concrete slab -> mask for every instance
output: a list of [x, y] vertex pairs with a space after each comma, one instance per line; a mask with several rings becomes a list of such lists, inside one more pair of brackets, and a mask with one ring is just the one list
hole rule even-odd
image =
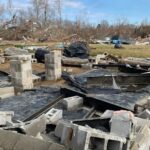
[[24, 131], [25, 129], [26, 134], [34, 136], [37, 136], [37, 134], [42, 132], [46, 130], [46, 120], [47, 122], [46, 117], [47, 116], [43, 115], [38, 118], [30, 122], [32, 123], [29, 124], [24, 126]]
[[61, 145], [54, 143], [41, 140], [30, 136], [24, 135], [9, 131], [1, 130], [0, 131], [0, 147], [5, 150], [65, 150], [65, 148]]

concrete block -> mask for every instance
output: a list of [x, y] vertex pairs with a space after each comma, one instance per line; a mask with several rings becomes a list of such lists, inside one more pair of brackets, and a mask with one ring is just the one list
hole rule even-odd
[[131, 150], [149, 150], [150, 148], [150, 131], [149, 127], [145, 125], [142, 129], [141, 127], [141, 129], [137, 135], [133, 145], [132, 146]]
[[15, 55], [11, 57], [10, 56], [11, 60], [15, 60], [26, 61], [30, 60], [31, 61], [32, 56], [30, 55]]
[[131, 128], [132, 122], [131, 121], [127, 121], [116, 119], [112, 119], [111, 126], [111, 133], [115, 134], [116, 135], [122, 137], [129, 137], [131, 132]]
[[2, 99], [10, 97], [15, 95], [14, 87], [2, 87], [4, 88], [0, 88], [0, 98]]
[[40, 81], [41, 81], [41, 77], [36, 75], [32, 74], [32, 79], [34, 83], [36, 83]]
[[107, 119], [112, 117], [114, 111], [110, 110], [106, 110], [101, 116], [101, 119]]
[[33, 58], [32, 58], [31, 62], [33, 63], [37, 63], [37, 59]]
[[143, 118], [134, 117], [134, 120], [133, 121], [136, 127], [144, 127], [146, 124], [150, 129], [150, 120], [142, 119]]
[[13, 57], [13, 58], [10, 62], [10, 67], [11, 77], [11, 81], [14, 87], [15, 87], [15, 91], [19, 90], [19, 86], [21, 90], [30, 89], [34, 88], [33, 87], [32, 72], [31, 60], [31, 56], [25, 55], [26, 56], [22, 55], [24, 56], [17, 56]]
[[45, 115], [42, 115], [42, 116], [32, 121], [28, 124], [23, 127], [26, 133], [26, 134], [34, 136], [35, 136], [39, 135], [37, 134], [40, 133], [46, 130], [46, 120], [47, 122]]
[[148, 119], [150, 119], [150, 111], [147, 109], [145, 110], [138, 115], [139, 118]]
[[73, 134], [73, 130], [71, 124], [64, 121], [59, 121], [59, 122], [56, 127], [55, 130], [55, 136], [59, 138], [60, 138], [60, 140], [61, 144], [66, 145], [64, 146], [68, 149], [70, 147], [72, 139]]
[[63, 129], [66, 127], [71, 127], [71, 125], [69, 123], [62, 120], [60, 121], [59, 121], [55, 129], [55, 136], [59, 138], [61, 138], [61, 137], [63, 133]]
[[64, 98], [63, 100], [63, 104], [64, 106], [68, 111], [76, 109], [82, 106], [83, 104], [83, 98], [79, 96], [74, 96], [72, 97]]
[[125, 111], [117, 111], [115, 112], [114, 112], [110, 122], [111, 122], [111, 133], [112, 133], [121, 137], [129, 137], [132, 131], [132, 125], [134, 116], [131, 112]]
[[98, 64], [102, 61], [106, 60], [106, 58], [107, 54], [98, 54], [95, 59], [95, 63]]
[[20, 138], [20, 134], [15, 133], [13, 132], [2, 130], [0, 128], [0, 147], [1, 147], [5, 150], [13, 150], [13, 148], [16, 144], [17, 142]]
[[81, 65], [83, 69], [92, 69], [92, 64], [90, 63], [86, 63], [88, 64], [83, 64]]
[[90, 128], [82, 126], [78, 126], [74, 125], [73, 129], [73, 133], [71, 149], [76, 150], [83, 149], [81, 150], [93, 149], [94, 146], [94, 149], [107, 150], [122, 150], [123, 146], [126, 142], [126, 139], [124, 138], [119, 137], [114, 135], [103, 132]]
[[57, 123], [61, 118], [62, 120], [63, 115], [63, 111], [58, 109], [52, 108], [52, 109], [45, 114], [45, 115], [47, 119], [47, 123], [55, 123], [53, 124]]
[[49, 148], [48, 150], [66, 150], [66, 148], [64, 148], [64, 146], [53, 143], [52, 143]]
[[147, 101], [147, 109], [149, 109], [150, 111], [150, 96]]
[[1, 148], [5, 150], [65, 150], [65, 148], [61, 145], [54, 143], [41, 140], [30, 136], [24, 135], [9, 131], [4, 130], [0, 130], [0, 148]]
[[14, 112], [10, 111], [5, 111], [7, 112], [3, 111], [0, 111], [0, 125], [6, 125], [8, 121], [9, 124], [9, 122], [12, 123], [12, 117], [14, 116]]
[[0, 64], [6, 63], [5, 62], [5, 58], [4, 57], [0, 57]]
[[123, 146], [123, 145], [124, 144], [119, 141], [109, 140], [107, 144], [107, 150], [122, 150]]
[[46, 75], [46, 79], [49, 80], [56, 80], [60, 78], [61, 78], [62, 71], [61, 67], [62, 69], [61, 64], [61, 52], [59, 51], [51, 51], [50, 54], [46, 54], [45, 57], [45, 63], [46, 73], [45, 71]]
[[98, 150], [122, 150], [124, 145], [126, 144], [126, 138], [119, 137], [115, 135], [97, 130], [89, 127], [81, 126], [70, 123], [64, 121], [60, 121], [56, 127], [55, 131], [55, 135], [61, 139], [61, 142], [64, 146], [65, 144], [66, 149], [79, 150], [97, 149]]

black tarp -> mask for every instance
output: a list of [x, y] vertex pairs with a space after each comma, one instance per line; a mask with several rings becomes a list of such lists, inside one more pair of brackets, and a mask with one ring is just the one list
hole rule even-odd
[[49, 53], [47, 50], [40, 48], [38, 48], [35, 53], [35, 57], [39, 63], [44, 63], [45, 61], [45, 55]]
[[77, 41], [79, 42], [75, 42], [71, 44], [67, 47], [64, 48], [64, 55], [67, 57], [75, 57], [84, 58], [88, 58], [89, 54], [89, 47], [87, 43], [85, 42]]

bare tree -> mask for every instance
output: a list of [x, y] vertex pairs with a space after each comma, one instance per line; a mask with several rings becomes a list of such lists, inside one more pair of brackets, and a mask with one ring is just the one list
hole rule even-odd
[[61, 28], [62, 22], [62, 0], [56, 0], [55, 3], [56, 10], [56, 14], [58, 22], [58, 27]]
[[14, 9], [13, 2], [12, 0], [8, 0], [7, 3], [7, 10], [9, 14], [10, 18], [14, 18], [14, 17], [16, 13]]
[[38, 22], [40, 18], [40, 11], [42, 7], [43, 3], [42, 2], [44, 1], [38, 0], [31, 0], [31, 3], [33, 7], [33, 9], [35, 13], [35, 17], [37, 20]]
[[46, 24], [48, 19], [49, 7], [49, 0], [43, 0], [43, 4], [44, 16], [44, 24]]
[[27, 15], [29, 12], [28, 13], [23, 9], [24, 10], [19, 10], [18, 12], [18, 16], [17, 16], [20, 24], [24, 23], [28, 17]]
[[4, 13], [5, 9], [4, 10], [4, 5], [0, 5], [0, 15], [1, 17]]

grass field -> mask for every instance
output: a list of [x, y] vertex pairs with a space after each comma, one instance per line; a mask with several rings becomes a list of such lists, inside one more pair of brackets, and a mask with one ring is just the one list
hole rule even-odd
[[123, 48], [121, 49], [114, 49], [114, 46], [112, 45], [105, 45], [95, 44], [91, 44], [90, 46], [91, 48], [90, 55], [94, 56], [98, 54], [101, 54], [107, 52], [107, 53], [123, 57], [143, 57], [145, 58], [150, 57], [150, 45], [143, 46], [129, 45], [123, 45]]
[[[143, 46], [131, 45], [123, 45], [123, 48], [121, 49], [114, 49], [114, 46], [112, 45], [106, 45], [94, 44], [90, 44], [91, 52], [90, 50], [90, 55], [92, 56], [96, 56], [98, 54], [107, 53], [123, 57], [140, 57], [145, 58], [149, 57], [150, 59], [150, 45]], [[56, 42], [52, 42], [40, 43], [32, 42], [26, 43], [22, 42], [12, 41], [13, 42], [4, 43], [0, 43], [0, 49], [4, 50], [5, 48], [15, 46], [19, 47], [20, 46], [30, 45], [30, 46], [32, 45], [43, 46], [47, 45], [46, 46], [54, 47], [58, 44], [60, 43]]]

